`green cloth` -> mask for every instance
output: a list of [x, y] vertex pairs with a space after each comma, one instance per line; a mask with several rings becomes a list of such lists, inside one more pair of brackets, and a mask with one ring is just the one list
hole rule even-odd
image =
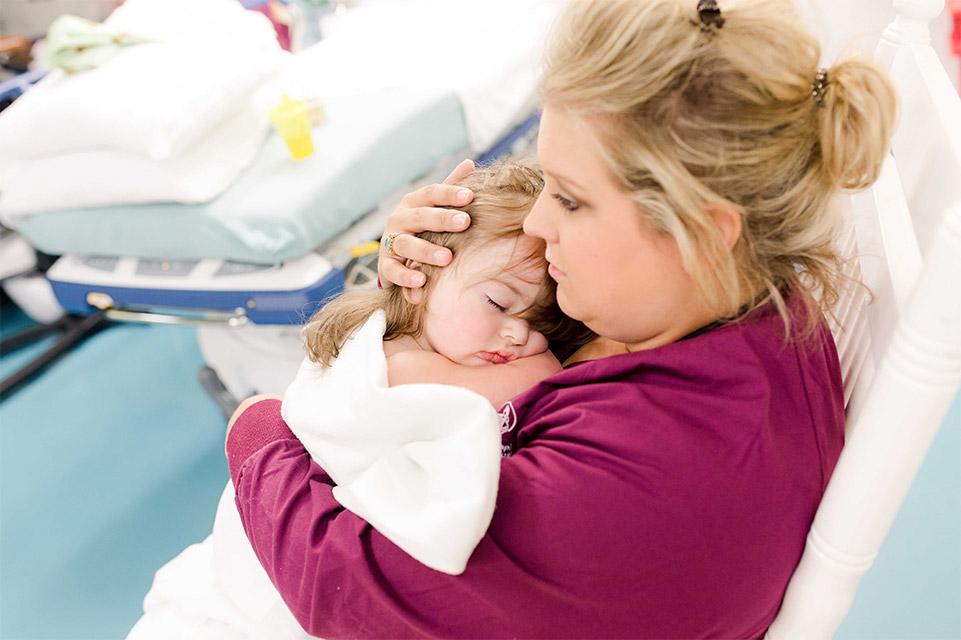
[[69, 73], [91, 69], [99, 66], [118, 53], [123, 47], [148, 42], [149, 39], [114, 30], [102, 24], [71, 15], [63, 15], [55, 20], [50, 27], [46, 37], [48, 49], [47, 61], [49, 68], [62, 68]]

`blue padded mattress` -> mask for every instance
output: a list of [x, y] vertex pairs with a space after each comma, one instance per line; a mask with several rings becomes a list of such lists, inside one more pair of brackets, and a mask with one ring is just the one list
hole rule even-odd
[[392, 87], [340, 97], [327, 105], [328, 121], [313, 128], [315, 154], [300, 162], [293, 162], [281, 137], [271, 132], [255, 160], [223, 194], [207, 204], [164, 203], [65, 210], [31, 215], [17, 229], [33, 246], [49, 254], [78, 253], [168, 259], [192, 259], [213, 258], [268, 264], [299, 257], [339, 233], [376, 206], [382, 198], [425, 173], [440, 160], [468, 145], [468, 136], [461, 103], [454, 93], [426, 98], [419, 92]]

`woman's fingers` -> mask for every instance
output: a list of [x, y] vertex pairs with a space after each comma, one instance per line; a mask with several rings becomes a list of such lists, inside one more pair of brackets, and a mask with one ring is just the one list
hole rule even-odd
[[468, 189], [453, 185], [475, 170], [473, 160], [468, 159], [461, 162], [441, 184], [432, 184], [407, 194], [389, 217], [381, 244], [378, 267], [381, 286], [388, 287], [395, 284], [415, 288], [423, 285], [425, 278], [423, 274], [406, 266], [409, 261], [446, 267], [452, 259], [452, 254], [448, 249], [432, 244], [413, 235], [424, 231], [447, 232], [464, 231], [470, 224], [469, 216], [464, 212], [443, 207], [459, 207], [469, 204], [474, 194]]
[[410, 234], [398, 234], [392, 237], [391, 248], [397, 254], [396, 258], [402, 258], [404, 262], [409, 261], [439, 266], [445, 266], [450, 263], [452, 256], [450, 249], [429, 243], [425, 240]]
[[451, 185], [455, 184], [468, 175], [474, 172], [475, 166], [473, 160], [468, 158], [464, 160], [456, 167], [452, 171], [443, 182], [444, 184]]
[[381, 258], [380, 263], [379, 274], [381, 285], [385, 288], [395, 285], [411, 288], [418, 288], [424, 285], [426, 281], [424, 274], [419, 271], [407, 268], [404, 264], [394, 259], [387, 259]]
[[[405, 263], [409, 260], [432, 265], [445, 266], [451, 261], [452, 255], [449, 249], [435, 245], [413, 235], [422, 230], [441, 231], [462, 231], [469, 226], [470, 220], [467, 214], [458, 210], [423, 207], [411, 209], [401, 204], [391, 217], [381, 243], [378, 270], [381, 286], [389, 287], [395, 284], [415, 288], [423, 285], [425, 281], [424, 275], [418, 271], [407, 268]], [[390, 252], [387, 246], [390, 239]]]
[[[448, 206], [464, 206], [472, 200], [473, 195], [470, 189], [442, 183], [428, 185], [406, 195], [395, 213], [400, 212], [402, 208], [413, 210], [435, 207]], [[411, 231], [438, 230], [434, 229], [420, 228]]]
[[469, 227], [469, 215], [459, 210], [425, 206], [415, 207], [406, 206], [402, 203], [389, 218], [385, 234], [394, 233], [413, 234], [425, 231], [447, 232], [452, 231], [461, 231]]
[[[440, 266], [445, 266], [449, 264], [453, 256], [449, 249], [435, 245], [413, 235], [405, 234], [388, 234], [382, 244], [379, 265], [379, 274], [382, 286], [389, 286], [395, 284], [406, 287], [415, 288], [422, 286], [425, 282], [425, 277], [423, 273], [409, 266], [413, 263], [422, 263]], [[390, 251], [385, 247], [389, 238], [390, 244]], [[396, 255], [389, 253], [392, 249]]]

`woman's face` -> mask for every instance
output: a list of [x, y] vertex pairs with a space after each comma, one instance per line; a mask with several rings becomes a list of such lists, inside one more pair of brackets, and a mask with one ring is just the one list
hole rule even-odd
[[651, 348], [672, 342], [714, 320], [685, 270], [675, 241], [668, 235], [657, 233], [646, 222], [634, 202], [613, 181], [587, 132], [582, 119], [548, 107], [543, 112], [538, 141], [538, 157], [546, 179], [546, 185], [525, 222], [525, 232], [546, 241], [550, 275], [557, 281], [557, 299], [562, 310], [571, 317], [581, 321], [601, 336], [627, 345], [629, 350]]

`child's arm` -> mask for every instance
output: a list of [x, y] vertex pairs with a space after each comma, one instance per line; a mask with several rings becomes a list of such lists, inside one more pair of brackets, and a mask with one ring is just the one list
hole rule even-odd
[[500, 408], [504, 403], [541, 380], [561, 370], [561, 366], [550, 351], [518, 359], [507, 363], [482, 366], [470, 366], [457, 364], [437, 353], [418, 350], [409, 350], [399, 352], [387, 357], [389, 386], [416, 383], [438, 383], [464, 387], [486, 397], [495, 408]]

